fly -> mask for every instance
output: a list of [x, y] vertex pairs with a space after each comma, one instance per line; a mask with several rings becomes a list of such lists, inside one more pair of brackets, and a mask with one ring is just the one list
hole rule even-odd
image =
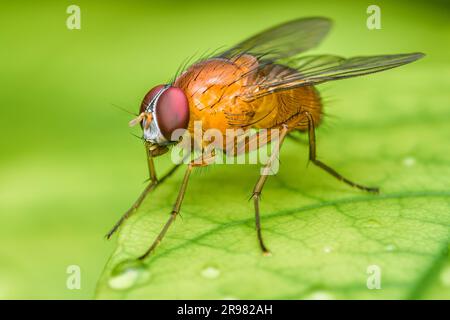
[[[309, 139], [309, 160], [339, 180], [353, 187], [372, 193], [379, 193], [379, 188], [366, 186], [349, 180], [328, 165], [317, 159], [316, 150], [315, 128], [321, 124], [323, 113], [323, 105], [316, 85], [326, 82], [369, 74], [386, 70], [410, 63], [423, 57], [423, 53], [366, 56], [347, 58], [334, 55], [298, 55], [319, 45], [330, 29], [332, 23], [328, 18], [314, 17], [294, 20], [268, 29], [220, 53], [192, 64], [171, 83], [157, 86], [150, 90], [143, 99], [138, 117], [130, 122], [131, 126], [140, 123], [143, 130], [143, 138], [148, 160], [150, 183], [129, 210], [124, 214], [107, 235], [109, 239], [123, 222], [138, 209], [145, 197], [167, 178], [171, 176], [180, 165], [176, 166], [160, 179], [157, 178], [153, 158], [167, 152], [171, 146], [180, 142], [172, 137], [179, 128], [193, 134], [195, 121], [202, 122], [202, 130], [215, 129], [224, 134], [229, 129], [255, 129], [257, 138], [261, 129], [279, 129], [278, 144], [279, 148], [287, 136], [298, 131], [306, 133]], [[161, 241], [179, 213], [193, 167], [210, 165], [208, 159], [188, 162], [182, 183], [170, 217], [150, 247], [139, 259], [143, 260], [150, 255]], [[255, 185], [252, 193], [258, 242], [263, 254], [268, 255], [269, 251], [263, 240], [260, 221], [260, 196], [269, 174], [261, 174]], [[241, 151], [247, 153], [251, 149], [246, 145]], [[200, 148], [204, 146], [204, 141], [200, 141]], [[269, 158], [267, 168], [272, 164]], [[271, 158], [276, 157], [278, 153], [274, 153]]]

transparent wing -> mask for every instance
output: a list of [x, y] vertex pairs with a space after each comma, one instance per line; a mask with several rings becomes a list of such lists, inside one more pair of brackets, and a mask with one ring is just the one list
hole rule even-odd
[[302, 52], [306, 51], [318, 45], [327, 34], [331, 26], [331, 20], [320, 17], [313, 17], [294, 20], [268, 29], [240, 43], [219, 55], [219, 57], [226, 58], [231, 58], [243, 54], [250, 54], [258, 58], [263, 58], [266, 60], [275, 61], [279, 59], [290, 57]]
[[292, 89], [298, 87], [318, 84], [329, 81], [342, 79], [374, 73], [393, 68], [410, 63], [423, 57], [424, 53], [411, 53], [405, 54], [387, 55], [345, 58], [329, 55], [323, 55], [296, 57], [286, 61], [285, 64], [267, 64], [260, 68], [252, 70], [248, 75], [250, 78], [248, 85], [243, 97], [247, 99], [252, 99], [261, 97], [279, 91]]

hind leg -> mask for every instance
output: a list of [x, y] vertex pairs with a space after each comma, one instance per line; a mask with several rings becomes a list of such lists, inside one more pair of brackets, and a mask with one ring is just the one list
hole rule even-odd
[[336, 171], [327, 165], [320, 161], [316, 159], [316, 149], [315, 132], [315, 128], [313, 118], [309, 112], [304, 112], [308, 119], [308, 126], [309, 148], [309, 158], [315, 165], [324, 170], [339, 180], [351, 186], [368, 192], [375, 193], [379, 193], [379, 187], [370, 187], [359, 184], [352, 181], [344, 177]]

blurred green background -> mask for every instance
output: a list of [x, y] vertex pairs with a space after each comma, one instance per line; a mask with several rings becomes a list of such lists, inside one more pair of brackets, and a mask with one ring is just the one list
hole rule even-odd
[[[145, 157], [140, 141], [131, 135], [127, 123], [131, 116], [112, 106], [114, 104], [135, 112], [146, 90], [157, 84], [167, 82], [186, 57], [226, 45], [231, 45], [256, 32], [280, 22], [304, 16], [326, 16], [336, 21], [333, 30], [317, 52], [332, 53], [346, 56], [421, 51], [427, 54], [426, 59], [414, 64], [409, 73], [424, 79], [422, 95], [442, 86], [442, 96], [429, 96], [432, 108], [428, 110], [410, 109], [407, 95], [395, 96], [395, 85], [406, 77], [386, 73], [370, 83], [392, 81], [393, 100], [402, 101], [398, 113], [422, 112], [449, 117], [447, 89], [439, 82], [450, 77], [449, 55], [450, 43], [449, 5], [446, 1], [296, 1], [289, 1], [66, 1], [17, 1], [0, 4], [0, 93], [1, 101], [0, 134], [0, 299], [23, 298], [58, 298], [67, 299], [92, 298], [98, 278], [114, 246], [114, 241], [107, 242], [102, 236], [138, 195], [147, 176]], [[343, 111], [340, 117], [354, 121], [364, 116], [364, 111], [353, 114], [350, 103], [355, 94], [363, 98], [365, 91], [356, 92], [345, 82], [330, 86], [334, 114]], [[366, 27], [366, 8], [371, 4], [380, 5], [382, 15], [382, 29], [369, 31]], [[66, 9], [71, 3], [81, 7], [81, 30], [67, 30], [66, 25]], [[67, 290], [66, 284], [68, 265], [80, 265], [82, 274], [81, 290]], [[168, 166], [163, 160], [158, 164], [164, 168]], [[359, 105], [357, 110], [364, 110], [365, 105]]]

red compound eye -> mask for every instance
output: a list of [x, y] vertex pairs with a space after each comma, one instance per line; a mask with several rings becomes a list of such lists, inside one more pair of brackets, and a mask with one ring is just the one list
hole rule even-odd
[[163, 136], [169, 141], [170, 141], [172, 133], [177, 129], [187, 129], [189, 120], [189, 106], [187, 98], [183, 91], [180, 89], [175, 87], [171, 87], [166, 89], [159, 98], [155, 109], [155, 113], [158, 126]]
[[165, 85], [158, 85], [150, 90], [145, 96], [141, 104], [139, 114], [140, 114], [145, 111], [148, 106], [151, 102], [155, 96], [155, 95], [159, 93], [161, 89], [163, 89]]

